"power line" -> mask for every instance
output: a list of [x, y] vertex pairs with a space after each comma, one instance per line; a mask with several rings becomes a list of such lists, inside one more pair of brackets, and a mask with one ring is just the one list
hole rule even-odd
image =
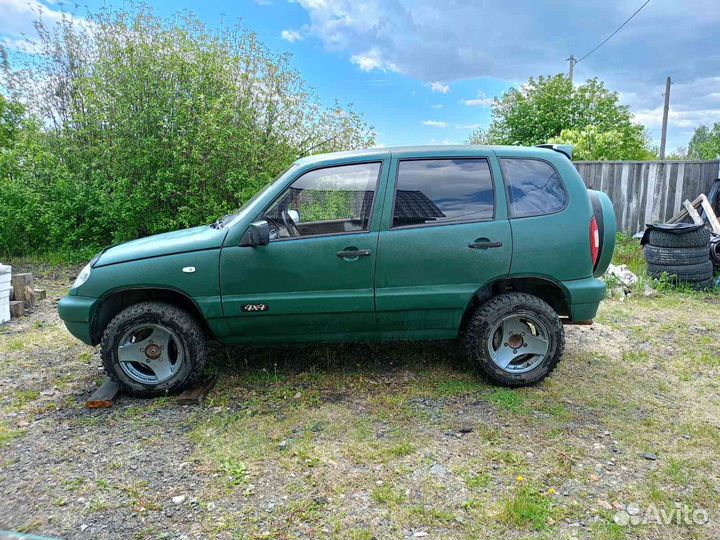
[[593, 53], [605, 44], [625, 26], [629, 22], [651, 1], [647, 0], [627, 19], [611, 34], [603, 41], [598, 45], [579, 59], [574, 61], [574, 65], [578, 63]]

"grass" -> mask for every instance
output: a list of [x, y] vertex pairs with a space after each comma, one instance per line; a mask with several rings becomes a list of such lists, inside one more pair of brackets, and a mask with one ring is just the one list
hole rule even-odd
[[0, 421], [0, 448], [9, 444], [16, 438], [20, 436], [21, 432], [19, 430], [13, 429], [4, 421]]
[[20, 256], [5, 257], [11, 266], [54, 267], [63, 266], [85, 264], [103, 248], [95, 247], [90, 247], [51, 251], [41, 251], [30, 253]]
[[[720, 342], [720, 298], [716, 295], [667, 288], [651, 299], [636, 294], [622, 302], [604, 301], [594, 327], [567, 327], [566, 356], [552, 376], [534, 388], [511, 389], [489, 386], [459, 361], [459, 349], [448, 343], [390, 344], [355, 348], [322, 346], [275, 349], [229, 349], [213, 357], [211, 368], [221, 376], [204, 407], [177, 408], [173, 397], [149, 401], [123, 398], [116, 408], [90, 413], [81, 407], [87, 384], [98, 377], [96, 352], [69, 338], [58, 321], [44, 316], [40, 325], [28, 318], [22, 330], [0, 334], [0, 373], [8, 380], [43, 361], [42, 385], [0, 386], [0, 465], [13, 463], [17, 445], [34, 445], [41, 426], [43, 438], [55, 436], [52, 451], [65, 454], [78, 446], [77, 436], [90, 436], [106, 455], [94, 464], [95, 480], [80, 478], [72, 460], [57, 460], [57, 484], [47, 502], [57, 524], [71, 519], [79, 497], [87, 499], [83, 512], [111, 518], [130, 509], [149, 523], [169, 506], [171, 493], [157, 495], [140, 470], [130, 469], [132, 448], [155, 455], [171, 444], [164, 426], [168, 421], [180, 423], [183, 445], [193, 449], [183, 473], [190, 497], [197, 497], [200, 534], [213, 537], [281, 538], [302, 537], [376, 539], [399, 538], [424, 530], [430, 538], [565, 538], [575, 533], [593, 538], [712, 538], [720, 536], [720, 525], [628, 530], [612, 522], [613, 511], [598, 507], [598, 500], [669, 507], [676, 503], [707, 509], [720, 508], [720, 471], [713, 465], [720, 460], [720, 384]], [[624, 261], [638, 262], [638, 248], [628, 242], [619, 252]], [[166, 522], [185, 530], [185, 506]], [[123, 432], [138, 436], [135, 446], [113, 444]], [[67, 427], [67, 440], [53, 434], [60, 417]], [[159, 529], [134, 530], [134, 537], [156, 537]], [[59, 416], [55, 408], [73, 400], [73, 412]], [[49, 387], [59, 389], [51, 399], [37, 393]], [[647, 451], [659, 456], [655, 462], [642, 458]], [[27, 429], [16, 429], [22, 420], [33, 422]]]
[[502, 503], [502, 509], [499, 517], [500, 521], [513, 528], [529, 528], [538, 531], [547, 529], [550, 524], [549, 520], [554, 514], [552, 510], [551, 500], [549, 496], [543, 494], [534, 486], [528, 484], [517, 487], [516, 491], [505, 498]]
[[621, 233], [617, 233], [615, 250], [612, 263], [616, 265], [627, 265], [630, 270], [636, 274], [644, 274], [647, 267], [644, 257], [642, 247], [639, 240], [629, 235]]
[[514, 413], [521, 411], [524, 406], [524, 400], [519, 390], [512, 390], [504, 388], [497, 388], [490, 393], [487, 397], [488, 401], [494, 404], [499, 408]]
[[375, 502], [389, 506], [394, 506], [403, 503], [406, 499], [405, 494], [400, 491], [395, 487], [387, 485], [382, 485], [372, 490], [371, 497]]

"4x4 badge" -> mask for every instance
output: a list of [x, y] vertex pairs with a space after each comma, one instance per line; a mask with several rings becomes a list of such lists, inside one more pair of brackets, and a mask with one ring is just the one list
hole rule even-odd
[[266, 304], [246, 304], [248, 305], [243, 305], [241, 309], [245, 312], [255, 312], [268, 311], [270, 307]]

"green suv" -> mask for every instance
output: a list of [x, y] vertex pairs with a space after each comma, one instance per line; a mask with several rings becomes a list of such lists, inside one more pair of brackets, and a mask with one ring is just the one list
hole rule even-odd
[[140, 239], [104, 249], [82, 271], [58, 309], [69, 331], [87, 344], [100, 344], [105, 371], [129, 394], [147, 396], [180, 390], [196, 380], [207, 361], [209, 338], [227, 344], [284, 344], [288, 343], [463, 339], [472, 363], [490, 380], [510, 387], [538, 383], [554, 369], [564, 350], [564, 324], [590, 322], [605, 294], [605, 284], [597, 278], [606, 270], [613, 253], [616, 229], [613, 208], [606, 195], [587, 189], [571, 162], [568, 147], [533, 147], [438, 146], [434, 147], [383, 148], [312, 156], [301, 159], [236, 212], [212, 224]]

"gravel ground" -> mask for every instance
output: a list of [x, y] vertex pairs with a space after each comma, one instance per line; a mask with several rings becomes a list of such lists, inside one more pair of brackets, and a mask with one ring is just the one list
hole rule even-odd
[[[716, 295], [674, 295], [606, 302], [593, 327], [567, 327], [567, 356], [550, 379], [538, 387], [513, 391], [486, 386], [466, 368], [457, 345], [444, 343], [349, 347], [343, 346], [256, 350], [216, 348], [209, 370], [219, 373], [218, 384], [202, 406], [179, 406], [172, 396], [151, 401], [120, 397], [111, 409], [87, 410], [83, 402], [104, 379], [97, 350], [72, 339], [59, 321], [56, 304], [77, 269], [35, 268], [37, 286], [48, 288], [48, 297], [35, 311], [0, 328], [0, 528], [62, 538], [465, 538], [469, 537], [616, 538], [717, 538], [720, 534], [718, 517], [720, 437], [720, 343], [720, 301]], [[623, 524], [623, 517], [647, 517], [648, 508], [673, 509], [707, 510], [706, 523]]]

